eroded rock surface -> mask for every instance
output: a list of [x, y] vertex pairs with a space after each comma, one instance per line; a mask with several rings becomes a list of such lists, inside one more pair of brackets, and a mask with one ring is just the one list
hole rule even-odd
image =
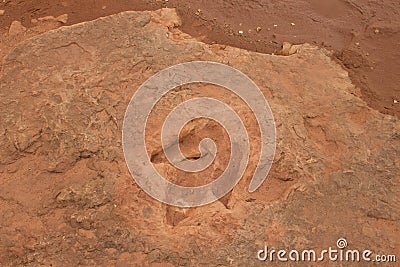
[[[126, 12], [93, 21], [60, 28], [30, 39], [18, 45], [4, 60], [0, 85], [1, 136], [0, 167], [1, 182], [0, 193], [0, 264], [5, 265], [78, 265], [109, 266], [115, 264], [145, 266], [158, 263], [163, 266], [257, 266], [257, 250], [264, 248], [265, 243], [276, 248], [305, 249], [334, 247], [338, 238], [345, 237], [353, 248], [370, 249], [379, 253], [393, 254], [400, 251], [399, 153], [400, 149], [400, 125], [398, 119], [375, 112], [358, 98], [346, 72], [329, 58], [326, 51], [307, 45], [296, 47], [296, 53], [288, 57], [265, 55], [220, 45], [205, 45], [174, 28], [181, 23], [173, 10], [165, 9], [153, 12]], [[250, 114], [244, 118], [250, 135], [254, 136], [250, 163], [244, 177], [231, 193], [219, 201], [203, 207], [188, 209], [173, 208], [160, 203], [148, 196], [135, 184], [125, 164], [121, 143], [122, 124], [125, 110], [136, 89], [148, 78], [157, 72], [172, 65], [193, 60], [208, 60], [227, 64], [242, 71], [255, 81], [268, 100], [275, 117], [277, 128], [277, 149], [275, 162], [267, 180], [255, 193], [247, 193], [247, 187], [258, 160], [259, 139], [256, 125]], [[154, 113], [150, 124], [149, 151], [157, 168], [176, 181], [183, 181], [186, 175], [170, 168], [161, 154], [158, 139], [162, 119], [167, 111], [182, 101], [194, 96], [211, 95], [232, 105], [239, 113], [248, 114], [248, 108], [228, 92], [211, 86], [192, 85], [179, 88], [165, 97]], [[216, 125], [200, 121], [186, 128], [187, 153], [195, 153], [200, 135], [214, 136], [221, 145], [218, 149], [221, 159], [207, 175], [219, 174], [226, 161], [224, 134]]]

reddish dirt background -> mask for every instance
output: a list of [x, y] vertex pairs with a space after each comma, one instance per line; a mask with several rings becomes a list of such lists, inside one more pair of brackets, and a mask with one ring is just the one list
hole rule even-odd
[[[387, 249], [397, 249], [399, 240], [396, 230], [398, 216], [396, 183], [397, 179], [398, 126], [392, 117], [365, 110], [364, 104], [358, 106], [360, 99], [350, 96], [355, 102], [344, 100], [339, 93], [344, 89], [334, 80], [328, 80], [331, 73], [341, 73], [348, 81], [341, 68], [335, 64], [332, 71], [324, 71], [323, 65], [333, 63], [325, 57], [325, 50], [321, 52], [325, 61], [321, 63], [309, 64], [310, 68], [298, 68], [295, 57], [270, 57], [283, 61], [273, 64], [276, 71], [271, 73], [271, 79], [281, 85], [275, 91], [284, 102], [276, 105], [277, 118], [284, 118], [284, 122], [279, 124], [278, 130], [293, 135], [296, 139], [287, 138], [282, 134], [283, 145], [279, 146], [282, 150], [272, 172], [275, 178], [270, 180], [268, 188], [279, 187], [272, 196], [265, 191], [258, 192], [257, 197], [243, 200], [242, 209], [235, 210], [240, 214], [246, 214], [246, 202], [255, 207], [258, 201], [266, 202], [282, 198], [286, 199], [296, 191], [301, 192], [306, 189], [297, 183], [301, 178], [296, 169], [299, 161], [299, 155], [304, 157], [302, 162], [313, 164], [308, 170], [316, 176], [326, 177], [338, 168], [347, 177], [330, 175], [328, 181], [322, 181], [310, 195], [319, 196], [311, 205], [307, 194], [291, 207], [305, 207], [300, 213], [284, 212], [289, 206], [284, 203], [278, 213], [282, 219], [267, 230], [261, 228], [260, 233], [251, 228], [247, 231], [257, 236], [265, 234], [269, 240], [277, 241], [287, 235], [298, 243], [297, 232], [292, 230], [298, 219], [302, 217], [313, 221], [308, 224], [321, 226], [313, 240], [328, 240], [321, 233], [332, 235], [337, 224], [344, 229], [352, 229], [364, 221], [362, 231], [351, 231], [354, 236], [350, 239], [359, 240], [357, 236], [369, 236], [363, 242]], [[41, 5], [22, 1], [4, 1], [5, 14], [0, 17], [4, 23], [3, 32], [8, 31], [9, 26], [13, 20], [19, 20], [27, 27], [33, 27], [20, 34], [6, 36], [0, 43], [0, 56], [6, 53], [9, 46], [36, 33], [34, 28], [42, 27], [40, 23], [31, 23], [31, 19], [35, 19], [49, 15], [56, 16], [69, 13], [68, 25], [129, 9], [155, 9], [165, 6], [176, 6], [184, 19], [183, 30], [208, 43], [216, 42], [229, 44], [267, 53], [280, 53], [281, 42], [288, 41], [294, 43], [308, 42], [325, 46], [333, 50], [333, 57], [338, 58], [350, 72], [354, 81], [359, 85], [364, 98], [384, 112], [394, 112], [397, 105], [393, 101], [397, 93], [394, 85], [392, 90], [387, 90], [386, 84], [396, 84], [396, 43], [398, 39], [397, 30], [396, 4], [382, 5], [370, 0], [364, 9], [348, 3], [331, 1], [329, 6], [320, 6], [317, 1], [313, 2], [297, 1], [274, 3], [253, 1], [239, 4], [227, 4], [223, 2], [203, 3], [198, 7], [171, 1], [167, 3], [163, 2], [136, 1], [133, 7], [126, 2], [113, 3], [101, 1], [80, 3], [68, 2], [42, 3], [43, 7], [38, 9]], [[123, 228], [118, 228], [120, 221], [106, 215], [118, 207], [120, 214], [141, 214], [145, 217], [151, 215], [151, 209], [136, 210], [132, 211], [129, 203], [135, 203], [139, 194], [135, 194], [137, 187], [130, 186], [133, 182], [129, 175], [124, 176], [126, 180], [120, 179], [116, 187], [119, 191], [115, 194], [108, 191], [123, 168], [118, 169], [112, 162], [113, 153], [96, 155], [97, 140], [92, 152], [84, 148], [72, 135], [68, 135], [68, 145], [78, 158], [76, 162], [63, 151], [58, 154], [48, 146], [42, 148], [49, 150], [56, 163], [48, 168], [44, 159], [33, 154], [0, 171], [6, 173], [8, 181], [16, 180], [21, 187], [20, 194], [10, 190], [14, 185], [3, 191], [9, 195], [21, 195], [23, 202], [33, 209], [34, 214], [53, 218], [46, 223], [59, 227], [74, 227], [64, 235], [57, 229], [42, 235], [52, 242], [44, 243], [29, 238], [29, 229], [14, 231], [12, 223], [26, 226], [29, 218], [20, 215], [25, 212], [17, 213], [18, 220], [11, 221], [9, 235], [16, 246], [7, 246], [11, 260], [21, 263], [37, 261], [52, 262], [47, 256], [61, 254], [71, 258], [70, 250], [87, 251], [87, 243], [81, 241], [85, 238], [103, 241], [95, 246], [99, 249], [93, 256], [106, 255], [100, 248], [106, 247], [106, 242], [114, 242], [108, 253], [117, 255], [120, 251], [113, 248], [129, 242], [131, 237], [135, 240], [144, 235], [133, 232], [132, 236]], [[167, 225], [174, 226], [188, 218], [194, 222], [198, 214], [203, 214], [203, 210], [191, 210], [189, 214], [173, 207], [166, 207], [158, 216], [165, 216]], [[16, 154], [7, 153], [8, 146], [4, 146], [4, 155], [22, 157], [20, 150], [25, 151], [18, 143], [28, 144], [32, 137], [28, 134], [16, 134], [16, 143], [6, 142]], [[249, 58], [240, 59], [240, 55], [232, 58], [231, 63], [237, 60], [256, 78], [264, 78], [266, 65], [258, 64], [258, 69], [248, 64]], [[119, 122], [126, 105], [121, 103], [119, 111], [111, 109], [99, 115], [101, 119], [113, 124]], [[8, 82], [1, 94], [6, 95], [11, 91], [11, 100], [19, 98], [14, 74], [6, 75]], [[324, 156], [317, 157], [325, 160], [319, 162], [298, 151], [306, 147], [313, 147]], [[358, 186], [348, 169], [340, 165], [360, 167], [355, 171], [364, 182], [365, 187]], [[15, 210], [23, 210], [24, 206], [17, 208], [13, 205], [3, 205], [6, 223]], [[14, 122], [20, 113], [15, 108], [15, 112], [2, 112], [9, 115], [11, 128], [6, 125], [5, 129], [14, 128]], [[377, 78], [376, 88], [380, 94], [387, 93], [387, 104], [385, 109], [383, 97], [374, 91], [370, 79]], [[225, 232], [218, 217], [217, 233], [222, 236], [232, 236], [234, 232]], [[303, 78], [313, 78], [315, 86], [300, 88]], [[226, 207], [228, 215], [231, 203], [229, 195], [220, 202]], [[39, 63], [28, 59], [25, 66], [32, 71]], [[39, 231], [39, 220], [28, 223], [34, 232]], [[35, 117], [42, 115], [31, 111], [30, 123], [35, 127]], [[164, 47], [169, 43], [157, 42], [155, 37], [153, 48]], [[114, 133], [106, 132], [109, 138], [120, 134], [117, 124]], [[313, 96], [313, 101], [307, 103], [302, 100], [303, 96]], [[58, 51], [54, 57], [58, 59], [59, 55], [68, 59], [69, 55]], [[330, 106], [331, 101], [347, 105], [338, 109], [335, 105]], [[348, 208], [329, 214], [329, 211], [340, 206]], [[186, 60], [197, 58], [196, 54], [186, 53]], [[57, 181], [61, 181], [60, 191], [52, 187]], [[137, 252], [136, 243], [129, 247], [121, 247]], [[307, 57], [300, 56], [297, 63], [307, 62]], [[303, 128], [291, 122], [304, 120]], [[182, 229], [170, 227], [169, 233], [176, 233]], [[323, 88], [323, 84], [329, 84], [332, 90], [327, 92]], [[212, 47], [224, 50], [236, 50], [217, 45]], [[227, 222], [234, 226], [235, 220], [227, 216]], [[255, 19], [251, 22], [245, 22], [251, 13]], [[114, 49], [104, 49], [100, 55], [105, 55]], [[49, 101], [60, 102], [59, 98], [47, 97]], [[287, 86], [293, 90], [285, 92], [285, 83], [294, 84]], [[72, 109], [70, 114], [75, 118], [79, 113]], [[61, 252], [50, 249], [57, 248], [58, 244], [63, 247]], [[113, 99], [117, 101], [121, 100], [121, 95], [115, 95]], [[350, 130], [352, 142], [345, 138]], [[25, 103], [30, 110], [34, 105], [27, 101]], [[89, 35], [88, 39], [96, 41], [100, 39]], [[156, 60], [154, 66], [160, 67], [162, 62]], [[340, 128], [333, 127], [334, 122], [340, 122]], [[320, 86], [321, 92], [309, 91]], [[120, 32], [115, 35], [121, 36], [122, 28], [114, 27]], [[89, 208], [99, 206], [93, 214]], [[180, 46], [175, 52], [182, 57]], [[315, 168], [314, 163], [325, 167], [321, 169]], [[94, 177], [89, 182], [81, 177]], [[173, 234], [166, 234], [167, 238], [176, 238]], [[237, 199], [236, 192], [232, 192], [232, 199]], [[350, 93], [360, 94], [351, 87]], [[70, 183], [74, 185], [71, 190], [66, 186]], [[82, 260], [72, 257], [73, 263]], [[43, 44], [49, 44], [51, 39], [46, 39]], [[270, 218], [269, 214], [265, 213], [262, 218]], [[120, 150], [120, 144], [111, 147]], [[154, 228], [163, 232], [163, 228], [155, 226]], [[115, 75], [110, 75], [111, 79], [119, 79]], [[32, 170], [36, 170], [38, 162], [39, 170], [32, 174]], [[83, 126], [83, 120], [78, 120], [78, 124]], [[155, 153], [155, 163], [160, 160]], [[86, 257], [87, 263], [94, 258]], [[121, 165], [126, 166], [122, 160], [118, 160]], [[82, 170], [89, 165], [87, 173]], [[29, 46], [21, 51], [30, 51]], [[314, 232], [315, 228], [309, 228], [310, 233]], [[319, 212], [324, 216], [313, 216]], [[27, 77], [23, 77], [22, 81], [28, 81]], [[304, 114], [296, 114], [303, 109]], [[283, 123], [289, 118], [291, 123]], [[249, 225], [253, 225], [255, 221], [249, 221]], [[245, 240], [255, 240], [249, 236]], [[20, 240], [28, 240], [27, 245]], [[33, 81], [26, 83], [28, 88]], [[158, 258], [157, 254], [148, 257]], [[356, 202], [348, 201], [354, 197]], [[343, 218], [346, 218], [346, 223], [342, 224]], [[379, 15], [370, 17], [374, 12]], [[370, 153], [372, 158], [365, 159]], [[209, 230], [203, 225], [204, 232]], [[134, 32], [142, 30], [136, 27]], [[110, 101], [104, 104], [110, 107]], [[37, 149], [28, 145], [28, 149]], [[350, 18], [354, 18], [353, 22], [349, 23]], [[68, 42], [68, 35], [63, 35]], [[311, 143], [304, 143], [308, 138]], [[57, 155], [64, 155], [59, 160]], [[65, 213], [58, 211], [65, 208]], [[75, 59], [80, 57], [73, 53]], [[104, 183], [98, 180], [107, 179]], [[96, 239], [92, 239], [94, 231]], [[351, 190], [352, 186], [359, 189]], [[102, 220], [106, 221], [103, 228]], [[19, 68], [16, 73], [22, 73]], [[96, 221], [102, 221], [97, 226]], [[375, 73], [374, 69], [382, 72]], [[49, 114], [55, 115], [48, 109]], [[349, 142], [341, 143], [344, 139]], [[170, 244], [164, 240], [163, 244]], [[38, 255], [36, 249], [41, 250]], [[107, 47], [108, 42], [102, 45]], [[353, 195], [349, 194], [349, 188]], [[243, 242], [243, 238], [237, 241]], [[159, 222], [163, 220], [153, 220]]]
[[103, 0], [79, 1], [75, 0], [55, 1], [37, 0], [33, 1], [17, 0], [3, 0], [0, 5], [0, 9], [5, 10], [4, 14], [0, 16], [0, 31], [7, 31], [12, 21], [19, 20], [26, 27], [32, 27], [31, 20], [50, 15], [57, 16], [65, 13], [69, 15], [68, 25], [128, 10], [154, 10], [163, 7], [175, 7], [183, 20], [182, 30], [208, 43], [220, 43], [264, 53], [278, 53], [283, 42], [298, 43], [310, 43], [325, 47], [334, 51], [333, 57], [339, 60], [348, 72], [354, 84], [360, 89], [362, 98], [373, 108], [385, 114], [400, 116], [400, 97], [399, 76], [400, 64], [398, 60], [400, 43], [400, 3], [396, 0], [332, 0], [328, 1], [312, 0], [282, 1], [262, 0], [240, 1], [212, 0], [190, 1], [168, 0]]

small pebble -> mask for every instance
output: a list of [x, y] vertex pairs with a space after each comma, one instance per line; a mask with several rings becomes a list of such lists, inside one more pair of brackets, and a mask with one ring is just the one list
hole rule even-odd
[[374, 32], [376, 34], [378, 34], [380, 32], [379, 29], [375, 29]]
[[272, 26], [276, 27], [279, 25], [275, 24]]
[[20, 21], [13, 21], [10, 26], [9, 30], [9, 34], [10, 36], [18, 34], [22, 34], [23, 33], [26, 31], [26, 27], [23, 26]]
[[56, 18], [55, 19], [59, 22], [63, 23], [63, 24], [67, 23], [68, 19], [68, 14], [65, 14], [61, 15]]
[[0, 15], [4, 15], [5, 11], [6, 10], [0, 10]]
[[261, 27], [257, 27], [256, 30], [258, 32], [259, 32], [263, 29]]
[[398, 104], [400, 102], [397, 100], [393, 100], [394, 104]]
[[295, 26], [295, 23], [292, 22], [291, 25], [294, 26]]
[[241, 30], [239, 30], [239, 34], [243, 34], [243, 31]]

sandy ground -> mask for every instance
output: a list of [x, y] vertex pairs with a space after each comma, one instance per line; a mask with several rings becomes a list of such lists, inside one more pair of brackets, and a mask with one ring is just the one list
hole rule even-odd
[[[157, 59], [148, 58], [137, 66], [126, 56], [136, 51], [119, 47], [119, 41], [98, 45], [93, 38], [101, 40], [102, 28], [82, 24], [74, 30], [92, 29], [91, 35], [79, 39], [73, 29], [61, 28], [57, 36], [59, 43], [53, 44], [50, 36], [20, 45], [4, 62], [1, 83], [2, 117], [0, 165], [0, 205], [1, 213], [0, 250], [5, 256], [0, 259], [5, 265], [54, 266], [111, 266], [209, 266], [213, 265], [226, 266], [253, 266], [251, 251], [256, 251], [264, 240], [273, 241], [282, 246], [329, 246], [344, 232], [355, 245], [378, 248], [383, 253], [397, 253], [399, 246], [399, 163], [398, 158], [400, 101], [399, 86], [399, 2], [392, 0], [330, 1], [326, 5], [317, 0], [279, 1], [125, 1], [4, 1], [0, 4], [1, 56], [7, 55], [18, 43], [49, 30], [129, 10], [157, 10], [162, 7], [175, 7], [183, 22], [175, 27], [153, 18], [148, 27], [133, 24], [128, 27], [144, 38], [129, 41]], [[205, 209], [184, 210], [159, 204], [144, 194], [133, 181], [124, 162], [119, 138], [125, 109], [132, 93], [130, 88], [159, 70], [176, 62], [166, 51], [147, 46], [145, 37], [151, 29], [154, 45], [166, 47], [176, 52], [178, 61], [231, 59], [231, 64], [241, 68], [260, 84], [266, 95], [271, 98], [276, 117], [279, 139], [275, 163], [265, 186], [254, 194], [247, 194], [245, 188], [257, 161], [252, 159], [243, 183], [225, 197]], [[197, 143], [204, 135], [224, 139], [224, 133], [207, 124], [201, 124], [197, 129], [183, 139], [189, 154], [197, 152]], [[164, 165], [166, 160], [153, 140], [152, 160], [159, 169], [180, 182], [186, 179], [186, 174], [179, 174]], [[308, 43], [326, 48], [331, 52], [307, 46], [294, 57], [275, 57], [264, 54], [287, 54], [282, 42]], [[199, 94], [196, 89], [188, 87], [177, 95], [167, 97], [166, 106], [175, 104], [175, 100]], [[103, 61], [103, 56], [90, 57], [82, 47], [98, 46], [102, 55], [116, 50]], [[212, 46], [185, 42], [188, 38], [180, 30]], [[269, 69], [275, 84], [267, 84], [263, 69]], [[50, 54], [42, 61], [31, 52], [35, 50]], [[213, 174], [221, 172], [227, 160], [223, 157]], [[68, 69], [83, 71], [80, 75], [69, 77]], [[68, 82], [57, 86], [59, 76], [65, 75]], [[163, 114], [155, 114], [154, 128], [158, 123]], [[95, 73], [102, 73], [104, 81], [98, 83]], [[247, 63], [253, 59], [259, 68], [254, 69]], [[35, 75], [46, 77], [51, 72], [50, 79], [40, 79], [40, 85]], [[121, 81], [113, 74], [115, 70], [125, 78]], [[77, 38], [77, 44], [70, 44], [68, 37]], [[93, 63], [99, 72], [87, 71]], [[222, 100], [231, 99], [231, 95], [220, 94]], [[188, 53], [178, 53], [186, 44]], [[65, 84], [76, 90], [61, 90]], [[244, 52], [236, 47], [261, 53]], [[105, 33], [112, 34], [111, 28], [104, 28]], [[124, 32], [120, 30], [118, 37], [124, 38]], [[201, 53], [208, 50], [209, 59]], [[133, 71], [124, 73], [129, 65]], [[84, 139], [82, 133], [86, 133], [90, 138]]]

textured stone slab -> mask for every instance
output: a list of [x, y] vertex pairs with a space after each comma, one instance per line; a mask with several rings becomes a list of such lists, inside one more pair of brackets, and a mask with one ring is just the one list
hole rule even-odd
[[[257, 266], [256, 252], [266, 243], [276, 248], [306, 249], [334, 247], [339, 237], [345, 237], [352, 247], [394, 254], [400, 250], [399, 221], [400, 217], [399, 180], [400, 125], [398, 120], [374, 111], [353, 94], [354, 90], [346, 72], [330, 58], [326, 51], [306, 44], [296, 48], [296, 53], [286, 57], [260, 54], [220, 45], [207, 46], [174, 28], [181, 22], [172, 9], [152, 12], [127, 12], [54, 30], [21, 43], [4, 60], [0, 82], [0, 145], [0, 213], [1, 261], [3, 265], [53, 263], [57, 265], [93, 265], [169, 263], [175, 266], [215, 266], [220, 265]], [[249, 115], [245, 120], [254, 141], [250, 164], [242, 180], [229, 196], [208, 206], [192, 209], [178, 209], [161, 204], [148, 196], [134, 183], [125, 164], [121, 144], [122, 123], [128, 102], [138, 87], [153, 74], [171, 65], [194, 60], [208, 60], [227, 64], [240, 70], [254, 80], [268, 100], [275, 117], [277, 128], [277, 151], [274, 165], [265, 183], [254, 194], [247, 193], [248, 183], [258, 161], [259, 140], [255, 123]], [[177, 181], [185, 180], [185, 175], [172, 169], [158, 153], [159, 124], [164, 113], [182, 100], [208, 93], [229, 103], [242, 114], [247, 110], [244, 104], [220, 88], [188, 86], [166, 96], [150, 122], [149, 151], [159, 169]], [[205, 122], [193, 127], [219, 139], [223, 134]], [[217, 173], [224, 164], [225, 154], [221, 153], [223, 159], [209, 175]], [[229, 148], [222, 144], [221, 152]], [[193, 142], [187, 134], [188, 143]]]

